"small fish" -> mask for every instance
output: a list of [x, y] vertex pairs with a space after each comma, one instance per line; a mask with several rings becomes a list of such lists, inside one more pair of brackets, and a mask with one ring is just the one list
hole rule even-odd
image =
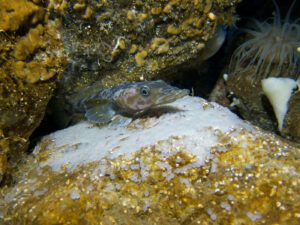
[[227, 30], [226, 26], [222, 25], [220, 25], [217, 29], [217, 30], [214, 36], [209, 40], [207, 42], [205, 45], [205, 47], [204, 52], [203, 50], [199, 56], [200, 60], [200, 61], [204, 61], [208, 59], [217, 53], [222, 46], [226, 38]]
[[82, 99], [76, 104], [75, 108], [77, 111], [84, 112], [87, 120], [93, 123], [100, 124], [105, 124], [110, 122], [117, 116], [135, 117], [148, 110], [172, 102], [189, 94], [189, 90], [177, 88], [169, 85], [165, 82], [161, 80], [155, 81], [147, 81], [131, 83], [125, 83], [119, 86], [106, 89], [99, 90], [93, 93], [89, 96]]

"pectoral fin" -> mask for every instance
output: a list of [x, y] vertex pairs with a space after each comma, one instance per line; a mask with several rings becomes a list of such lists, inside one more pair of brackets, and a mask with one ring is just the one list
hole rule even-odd
[[132, 120], [132, 118], [125, 117], [120, 115], [115, 115], [112, 119], [111, 124], [110, 122], [109, 127], [115, 128], [119, 127], [123, 127], [129, 124], [130, 124], [130, 123]]
[[85, 110], [86, 108], [85, 116], [87, 119], [87, 120], [91, 122], [100, 124], [109, 123], [115, 115], [116, 113], [113, 108], [113, 104], [109, 102], [103, 103], [105, 102], [101, 101], [93, 100], [94, 101], [90, 101], [85, 104]]

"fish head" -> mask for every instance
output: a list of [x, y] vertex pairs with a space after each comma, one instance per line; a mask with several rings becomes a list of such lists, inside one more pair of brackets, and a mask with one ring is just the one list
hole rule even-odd
[[137, 82], [130, 85], [126, 88], [123, 88], [122, 92], [118, 96], [115, 101], [119, 107], [125, 111], [135, 113], [142, 112], [151, 108], [155, 107], [172, 102], [189, 94], [189, 90], [185, 89], [180, 89], [176, 87], [172, 86], [161, 80], [151, 81]]

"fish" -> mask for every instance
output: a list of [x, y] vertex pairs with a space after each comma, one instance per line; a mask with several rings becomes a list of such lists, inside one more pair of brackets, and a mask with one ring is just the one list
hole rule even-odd
[[206, 42], [204, 51], [201, 52], [199, 56], [200, 61], [204, 61], [210, 58], [217, 53], [222, 46], [226, 38], [227, 32], [227, 27], [223, 25], [219, 25], [215, 34], [211, 39]]
[[[130, 83], [126, 83], [110, 88], [94, 90], [94, 92], [80, 100], [75, 104], [75, 108], [78, 112], [82, 112], [87, 120], [88, 121], [95, 124], [106, 124], [111, 122], [117, 117], [119, 121], [122, 118], [132, 118], [137, 117], [148, 110], [173, 102], [185, 96], [189, 95], [189, 90], [185, 89], [182, 89], [172, 86], [161, 80], [157, 80], [155, 81], [143, 81]], [[88, 93], [92, 91], [88, 90], [85, 92]]]

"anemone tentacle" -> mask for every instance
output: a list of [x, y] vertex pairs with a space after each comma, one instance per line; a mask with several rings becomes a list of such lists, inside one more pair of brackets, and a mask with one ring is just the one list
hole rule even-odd
[[299, 63], [300, 55], [299, 51], [300, 41], [300, 18], [293, 21], [290, 21], [292, 10], [297, 0], [294, 0], [288, 10], [284, 19], [281, 19], [280, 10], [275, 0], [272, 0], [275, 7], [275, 14], [271, 21], [268, 19], [262, 22], [252, 18], [252, 23], [250, 27], [242, 30], [251, 37], [238, 47], [233, 54], [230, 62], [229, 69], [231, 74], [238, 74], [241, 72], [247, 71], [254, 67], [255, 71], [254, 80], [260, 82], [261, 79], [271, 76], [288, 76], [297, 78], [299, 75]]

